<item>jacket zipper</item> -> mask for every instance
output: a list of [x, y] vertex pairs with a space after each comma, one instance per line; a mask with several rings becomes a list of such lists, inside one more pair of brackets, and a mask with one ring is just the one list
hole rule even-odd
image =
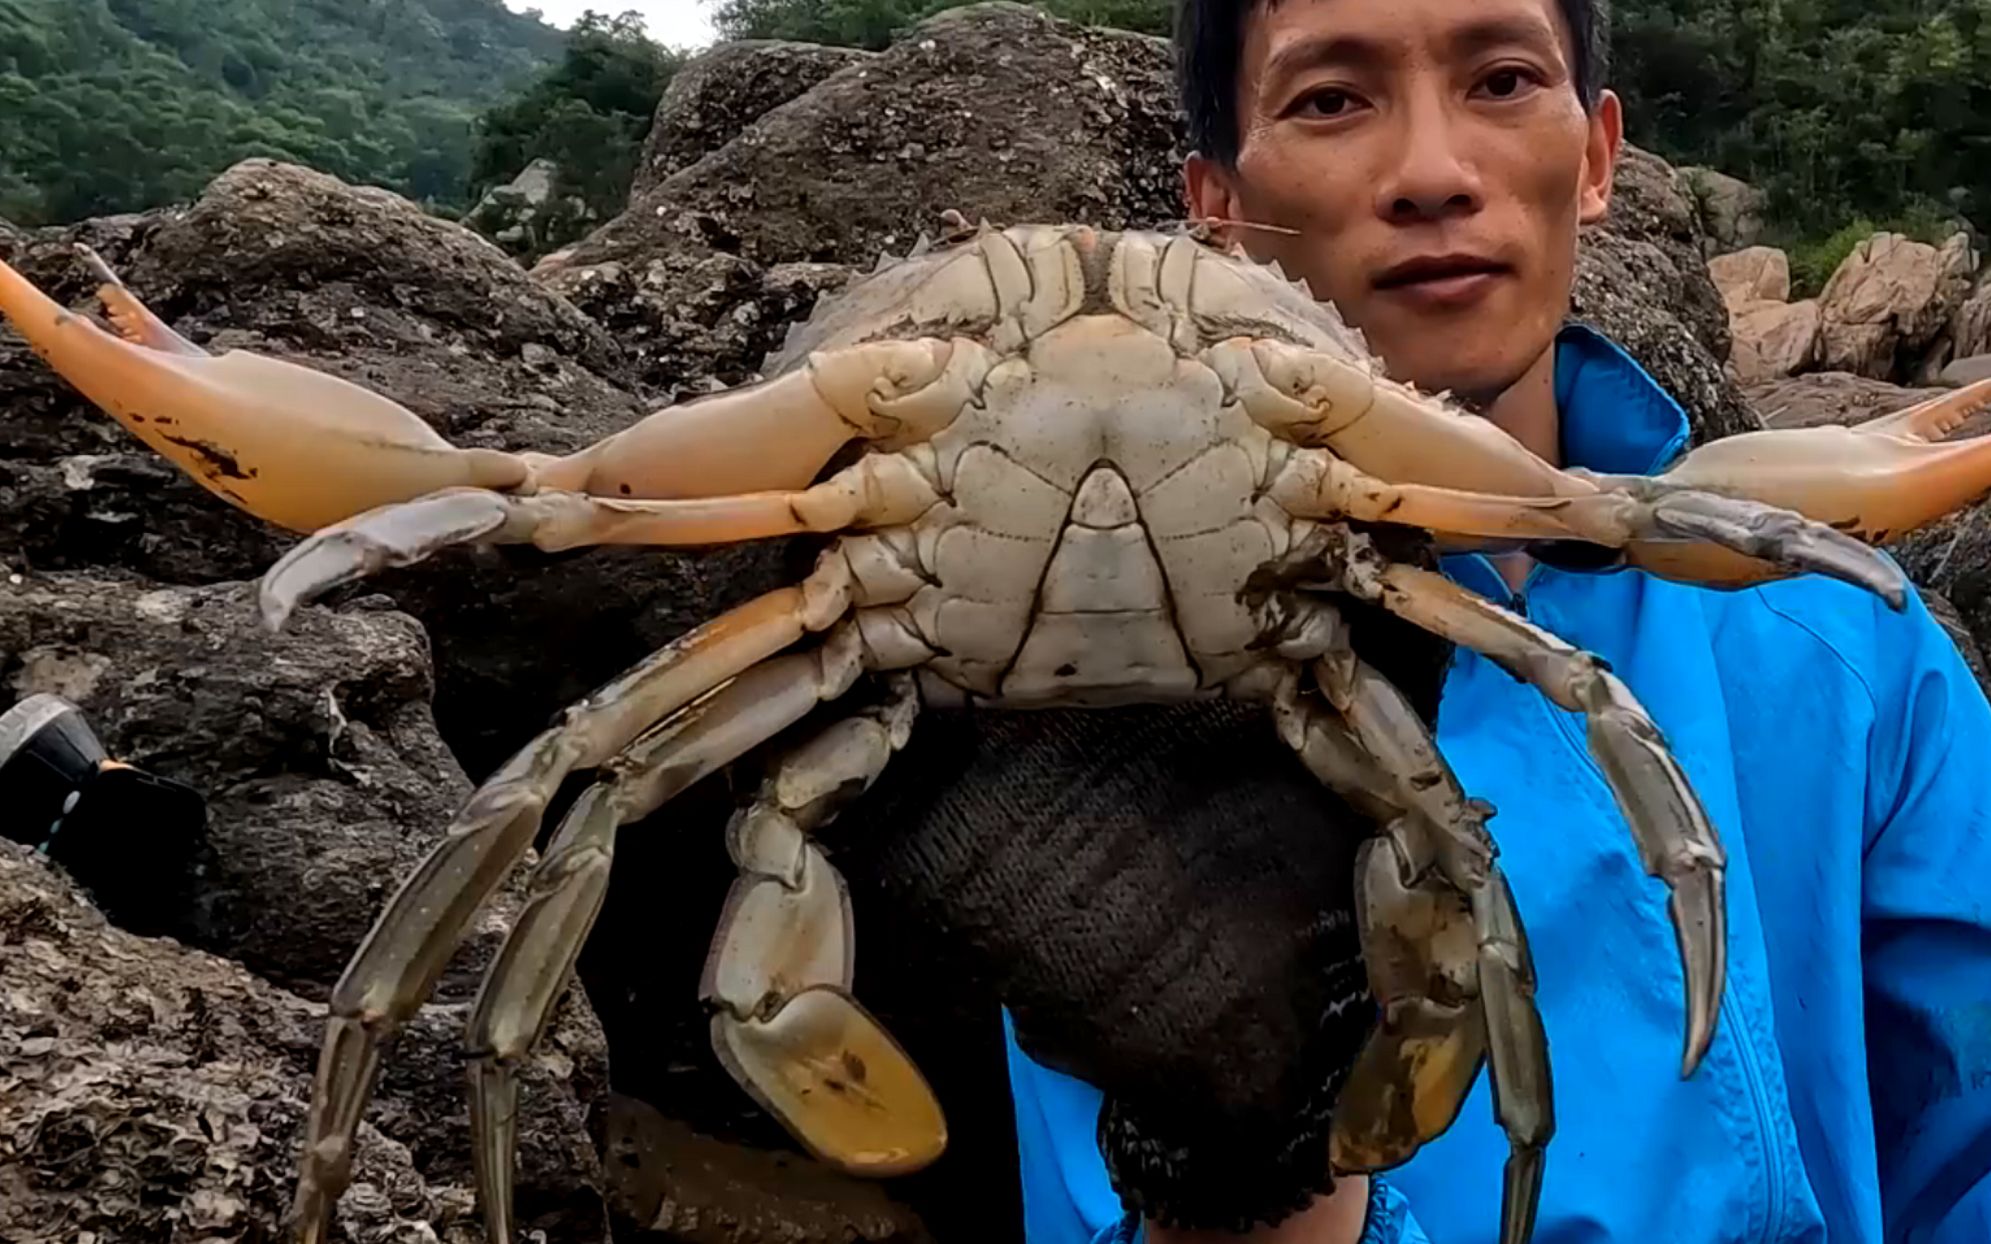
[[[1755, 1044], [1741, 1029], [1732, 990], [1724, 988], [1718, 1010], [1720, 1021], [1732, 1038], [1754, 1115], [1764, 1163], [1765, 1220], [1760, 1240], [1771, 1243], [1781, 1237], [1786, 1210], [1781, 1156], [1768, 1105], [1768, 1095]], [[1572, 720], [1572, 715], [1551, 703], [1549, 715], [1573, 750], [1608, 792], [1610, 784], [1589, 749], [1588, 740]], [[1528, 607], [1540, 576], [1549, 568], [1537, 564], [1531, 567], [1519, 590], [1510, 590], [1503, 607], [1533, 623]], [[1495, 579], [1505, 587], [1506, 580], [1494, 569]]]

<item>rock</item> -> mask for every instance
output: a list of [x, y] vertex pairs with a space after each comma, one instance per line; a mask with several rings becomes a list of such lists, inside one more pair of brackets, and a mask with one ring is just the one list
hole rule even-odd
[[1174, 86], [1165, 41], [1058, 21], [1019, 3], [987, 3], [940, 13], [855, 71], [833, 74], [632, 203], [628, 213], [541, 268], [564, 272], [694, 242], [766, 265], [807, 260], [869, 267], [882, 251], [902, 252], [949, 207], [1002, 224], [1041, 219], [1082, 219], [1108, 228], [1181, 216]]
[[1753, 246], [1762, 233], [1768, 196], [1744, 181], [1709, 168], [1686, 167], [1679, 170], [1680, 180], [1693, 199], [1712, 254]]
[[[84, 305], [92, 284], [69, 250], [71, 239], [89, 240], [180, 333], [212, 350], [243, 348], [288, 358], [366, 385], [403, 403], [459, 445], [561, 453], [580, 448], [629, 425], [649, 408], [630, 382], [627, 355], [599, 325], [531, 279], [490, 242], [392, 195], [268, 161], [249, 161], [221, 175], [191, 207], [39, 234], [21, 257], [25, 273], [73, 305]], [[696, 623], [773, 585], [787, 573], [779, 544], [707, 554], [620, 549], [547, 556], [525, 547], [449, 551], [416, 568], [386, 573], [355, 590], [386, 593], [435, 637], [441, 730], [473, 778], [491, 770], [560, 709]], [[0, 343], [0, 405], [14, 414], [0, 425], [0, 546], [8, 563], [53, 569], [117, 566], [165, 583], [194, 584], [257, 578], [292, 542], [286, 534], [221, 504], [83, 400], [8, 334]]]
[[[1954, 606], [1955, 614], [1982, 651], [1991, 649], [1991, 505], [1979, 505], [1974, 509], [1948, 518], [1903, 540], [1892, 550], [1914, 581], [1926, 592], [1938, 593]], [[1981, 658], [1977, 668], [1983, 679]]]
[[1785, 302], [1789, 299], [1791, 284], [1788, 257], [1781, 249], [1759, 246], [1718, 256], [1708, 262], [1710, 276], [1732, 314], [1745, 305], [1763, 302]]
[[1774, 428], [1794, 428], [1861, 423], [1942, 395], [1944, 390], [1907, 388], [1844, 373], [1818, 372], [1751, 385], [1745, 392], [1767, 426]]
[[631, 203], [642, 199], [667, 179], [725, 145], [762, 116], [812, 89], [822, 80], [851, 65], [868, 63], [874, 54], [861, 50], [775, 40], [745, 40], [722, 43], [689, 61], [675, 73], [665, 91], [645, 143], [631, 189]]
[[577, 238], [598, 221], [594, 212], [580, 196], [556, 197], [561, 175], [560, 165], [549, 158], [534, 159], [512, 182], [491, 188], [463, 218], [463, 223], [499, 244], [514, 256], [537, 256]]
[[[0, 1239], [260, 1241], [282, 1239], [323, 1023], [319, 1006], [282, 991], [233, 963], [168, 941], [135, 937], [108, 924], [66, 878], [22, 847], [0, 840], [0, 1063]], [[472, 1204], [457, 1057], [462, 1009], [429, 1008], [390, 1054], [379, 1093], [360, 1130], [352, 1189], [340, 1204], [335, 1229], [344, 1239], [471, 1244], [484, 1238]], [[580, 1011], [564, 1008], [540, 1054], [522, 1071], [520, 1227], [578, 1243], [608, 1239], [598, 1165], [588, 1144], [579, 1100], [605, 1088], [599, 1039]], [[410, 1065], [450, 1070], [438, 1078], [410, 1076]]]
[[1960, 258], [1954, 246], [1944, 250], [1885, 232], [1860, 243], [1829, 280], [1821, 295], [1821, 366], [1827, 370], [1849, 371], [1873, 379], [1891, 380], [1912, 372], [1916, 354], [1935, 342], [1962, 299], [1966, 282], [1956, 269]]
[[1815, 363], [1821, 319], [1818, 301], [1809, 299], [1794, 303], [1779, 301], [1759, 301], [1735, 305], [1732, 324], [1734, 343], [1730, 362], [1740, 384], [1748, 385], [1797, 374]]
[[1958, 388], [1991, 379], [1991, 352], [1955, 360], [1947, 365], [1940, 374], [1940, 380], [1943, 385]]
[[[237, 961], [293, 992], [322, 999], [398, 883], [436, 840], [471, 788], [436, 731], [429, 707], [434, 684], [425, 635], [412, 618], [388, 610], [306, 610], [284, 634], [264, 632], [248, 586], [156, 587], [127, 576], [34, 574], [0, 594], [0, 704], [46, 690], [76, 702], [112, 755], [195, 787], [210, 802], [209, 840], [199, 864], [199, 902], [160, 932]], [[462, 969], [444, 983], [444, 996], [467, 1000], [478, 986], [473, 970]], [[467, 958], [488, 959], [503, 930], [483, 930]]]
[[1963, 358], [1991, 352], [1991, 274], [1987, 274], [1958, 309], [1951, 331], [1956, 357]]
[[1960, 612], [1948, 599], [1938, 592], [1924, 590], [1921, 594], [1932, 615], [1956, 643], [1960, 654], [1982, 687], [1991, 694], [1991, 664], [1987, 664], [1982, 648]]
[[1623, 345], [1688, 411], [1698, 441], [1753, 430], [1758, 426], [1733, 379], [1722, 366], [1733, 348], [1727, 311], [1709, 274], [1693, 209], [1665, 163], [1649, 153], [1627, 145], [1620, 162], [1610, 213], [1600, 225], [1584, 229], [1572, 311]]
[[789, 1244], [793, 1241], [848, 1241], [852, 1244], [930, 1244], [932, 1237], [914, 1213], [888, 1199], [877, 1182], [850, 1178], [822, 1168], [799, 1167], [776, 1155], [703, 1137], [638, 1100], [612, 1096], [602, 1132], [618, 1241], [666, 1240], [673, 1244]]

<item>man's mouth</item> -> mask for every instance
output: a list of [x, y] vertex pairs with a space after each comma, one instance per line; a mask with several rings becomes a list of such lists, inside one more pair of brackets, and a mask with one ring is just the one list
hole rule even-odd
[[1415, 258], [1386, 269], [1374, 278], [1372, 284], [1380, 292], [1405, 294], [1421, 301], [1456, 302], [1469, 300], [1483, 293], [1496, 279], [1512, 274], [1512, 268], [1493, 260], [1466, 253]]

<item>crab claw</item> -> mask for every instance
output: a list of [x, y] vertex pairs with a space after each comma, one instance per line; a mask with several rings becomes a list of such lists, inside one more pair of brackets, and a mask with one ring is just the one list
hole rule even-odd
[[490, 450], [456, 448], [408, 409], [358, 385], [294, 364], [237, 350], [213, 356], [173, 333], [132, 295], [99, 259], [85, 252], [83, 258], [104, 282], [100, 293], [118, 333], [60, 306], [4, 262], [0, 262], [0, 311], [42, 359], [89, 400], [212, 492], [256, 517], [299, 532], [311, 532], [374, 508], [456, 485], [510, 490], [530, 479], [531, 465], [521, 456]]
[[1885, 544], [1967, 506], [1991, 492], [1991, 436], [1943, 442], [1973, 414], [1991, 405], [1991, 380], [1985, 380], [1914, 407], [1857, 425], [1770, 430], [1713, 441], [1693, 451], [1654, 480], [1660, 486], [1728, 494], [1793, 511], [1875, 546]]

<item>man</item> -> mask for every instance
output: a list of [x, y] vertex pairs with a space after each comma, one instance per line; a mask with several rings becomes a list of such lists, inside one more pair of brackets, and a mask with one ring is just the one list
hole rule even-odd
[[[1585, 574], [1463, 556], [1446, 563], [1450, 575], [1607, 659], [1652, 709], [1721, 830], [1729, 857], [1729, 969], [1714, 1047], [1692, 1078], [1679, 1078], [1683, 989], [1661, 886], [1646, 875], [1573, 720], [1474, 654], [1458, 654], [1445, 684], [1439, 740], [1467, 790], [1499, 809], [1492, 826], [1533, 945], [1559, 1112], [1535, 1240], [1932, 1242], [1991, 1241], [1991, 713], [1950, 642], [1918, 604], [1902, 616], [1846, 587], [1806, 578], [1733, 594], [1666, 584], [1635, 573]], [[1236, 240], [1338, 305], [1401, 380], [1459, 395], [1547, 459], [1607, 472], [1651, 473], [1684, 450], [1682, 410], [1609, 341], [1565, 324], [1580, 226], [1605, 214], [1623, 131], [1619, 101], [1604, 90], [1596, 0], [1182, 0], [1177, 36], [1194, 146], [1186, 186], [1195, 216], [1275, 228], [1238, 230]], [[1493, 1244], [1506, 1150], [1482, 1077], [1455, 1125], [1404, 1167], [1372, 1181], [1355, 1178], [1253, 1238], [1325, 1244], [1359, 1240]], [[1011, 1056], [1030, 1244], [1130, 1238], [1142, 1224], [1123, 1213], [1099, 1155], [1099, 1093], [1032, 1061], [1012, 1039]], [[1147, 1223], [1150, 1244], [1192, 1238]]]

